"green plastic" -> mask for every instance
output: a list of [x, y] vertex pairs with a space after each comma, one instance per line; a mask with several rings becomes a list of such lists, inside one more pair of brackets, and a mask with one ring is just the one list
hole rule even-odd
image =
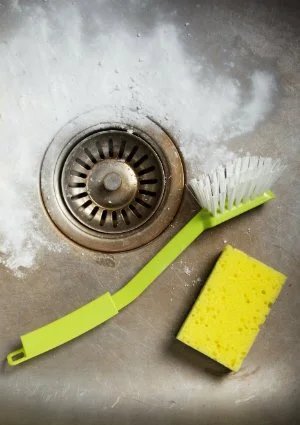
[[7, 360], [10, 365], [16, 365], [23, 362], [63, 344], [77, 337], [101, 324], [117, 314], [118, 311], [109, 292], [105, 294], [65, 316], [27, 334], [21, 336], [22, 348], [11, 353], [7, 356]]
[[249, 210], [254, 208], [274, 198], [274, 194], [269, 191], [260, 196], [224, 212], [213, 216], [207, 210], [203, 209], [192, 218], [159, 252], [121, 289], [114, 294], [106, 293], [95, 300], [59, 319], [25, 335], [21, 336], [22, 348], [10, 353], [7, 357], [7, 360], [10, 365], [16, 365], [23, 362], [63, 344], [75, 338], [101, 324], [117, 314], [122, 309], [135, 300], [204, 230], [214, 227]]

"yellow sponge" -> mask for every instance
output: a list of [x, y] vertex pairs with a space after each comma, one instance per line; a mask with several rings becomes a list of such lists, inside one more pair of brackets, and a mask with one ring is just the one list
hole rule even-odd
[[232, 370], [238, 371], [242, 363], [253, 343], [260, 327], [264, 322], [286, 279], [284, 275], [240, 251], [228, 245], [224, 250], [213, 270], [205, 286], [184, 323], [177, 336], [179, 340], [210, 357]]

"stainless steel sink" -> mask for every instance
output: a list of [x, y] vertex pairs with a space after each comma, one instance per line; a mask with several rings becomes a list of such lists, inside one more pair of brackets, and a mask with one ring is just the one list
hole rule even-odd
[[[300, 10], [298, 2], [191, 1], [109, 1], [7, 0], [0, 3], [1, 52], [7, 53], [11, 61], [1, 60], [0, 145], [7, 149], [8, 143], [2, 125], [9, 118], [1, 111], [1, 103], [15, 97], [17, 104], [11, 124], [11, 149], [14, 150], [14, 137], [26, 111], [22, 106], [22, 95], [38, 103], [37, 113], [28, 116], [27, 126], [32, 126], [30, 134], [35, 137], [34, 127], [50, 116], [44, 134], [43, 149], [37, 153], [36, 179], [32, 181], [33, 202], [45, 243], [40, 245], [34, 268], [24, 269], [20, 278], [7, 267], [1, 266], [0, 328], [1, 334], [0, 425], [64, 424], [170, 424], [291, 425], [300, 423], [299, 394], [299, 318], [300, 242], [298, 234], [300, 223], [299, 181], [300, 173], [299, 113], [300, 85]], [[179, 211], [172, 223], [162, 234], [145, 246], [123, 253], [103, 253], [84, 248], [72, 242], [57, 229], [46, 213], [39, 195], [39, 167], [46, 147], [57, 132], [66, 122], [109, 99], [94, 99], [89, 103], [66, 99], [66, 108], [47, 110], [49, 80], [41, 73], [44, 90], [42, 97], [36, 97], [35, 80], [25, 79], [26, 70], [22, 61], [14, 51], [15, 43], [20, 43], [23, 55], [32, 58], [33, 70], [50, 56], [59, 63], [61, 54], [77, 56], [76, 45], [86, 46], [88, 52], [98, 48], [92, 44], [99, 31], [107, 36], [106, 49], [110, 49], [110, 36], [119, 29], [132, 30], [144, 45], [145, 50], [153, 48], [144, 37], [160, 22], [178, 29], [179, 40], [188, 57], [200, 62], [200, 51], [218, 69], [224, 70], [224, 55], [231, 49], [244, 63], [244, 69], [253, 67], [268, 69], [276, 76], [278, 90], [273, 111], [252, 131], [233, 138], [228, 144], [228, 149], [285, 158], [289, 168], [276, 187], [277, 200], [204, 234], [133, 304], [109, 322], [66, 345], [16, 367], [8, 367], [5, 358], [9, 352], [19, 347], [19, 336], [71, 311], [108, 290], [113, 292], [129, 280], [197, 210], [197, 206], [187, 190]], [[288, 280], [266, 323], [239, 373], [230, 373], [218, 364], [177, 341], [175, 335], [198, 294], [226, 241], [288, 275]], [[78, 28], [74, 42], [64, 37], [64, 26]], [[43, 34], [49, 41], [49, 50], [39, 51], [38, 38]], [[53, 31], [47, 35], [47, 25], [37, 32], [37, 44], [34, 40], [35, 25], [49, 22]], [[88, 53], [81, 61], [84, 76], [91, 71]], [[67, 71], [60, 74], [60, 83], [72, 79], [72, 63]], [[17, 193], [22, 190], [22, 173], [20, 180], [10, 188]], [[170, 137], [177, 132], [169, 122]], [[48, 244], [57, 248], [49, 250]]]

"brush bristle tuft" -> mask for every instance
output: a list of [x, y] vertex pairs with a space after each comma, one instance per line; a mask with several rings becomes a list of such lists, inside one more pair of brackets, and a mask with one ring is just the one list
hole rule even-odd
[[192, 179], [191, 186], [198, 201], [201, 206], [211, 212], [214, 216], [225, 211], [225, 209], [230, 210], [233, 206], [237, 206], [242, 202], [246, 202], [257, 197], [270, 189], [274, 182], [278, 179], [285, 167], [279, 159], [274, 160], [270, 158], [266, 158], [247, 156], [248, 157], [238, 158], [223, 166], [216, 168], [211, 174], [204, 174], [197, 178]]

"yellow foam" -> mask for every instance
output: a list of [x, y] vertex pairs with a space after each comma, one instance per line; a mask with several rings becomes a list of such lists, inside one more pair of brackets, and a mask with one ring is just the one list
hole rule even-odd
[[224, 250], [216, 264], [207, 282], [177, 336], [179, 340], [210, 357], [234, 371], [239, 370], [257, 335], [261, 326], [264, 322], [286, 279], [284, 275], [240, 251], [228, 245]]

